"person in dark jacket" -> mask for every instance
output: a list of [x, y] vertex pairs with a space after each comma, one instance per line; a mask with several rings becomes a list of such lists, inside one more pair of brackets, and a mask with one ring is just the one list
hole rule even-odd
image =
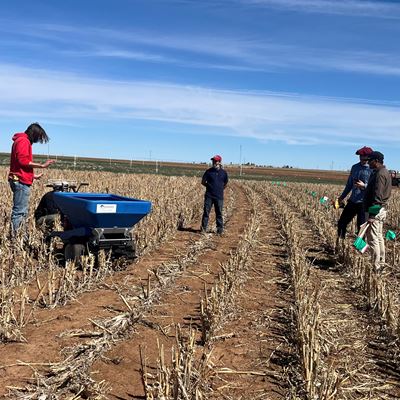
[[359, 231], [360, 227], [365, 221], [365, 212], [363, 204], [364, 194], [372, 171], [368, 164], [368, 155], [372, 153], [373, 150], [369, 147], [364, 146], [364, 147], [357, 150], [355, 154], [359, 156], [360, 161], [352, 166], [346, 185], [342, 193], [338, 199], [339, 203], [343, 204], [346, 197], [351, 192], [350, 198], [344, 208], [338, 222], [338, 239], [345, 239], [348, 224], [352, 221], [355, 216], [357, 216], [357, 230]]
[[385, 248], [383, 232], [383, 225], [387, 215], [388, 202], [391, 195], [392, 182], [390, 173], [383, 164], [384, 156], [380, 151], [374, 151], [369, 156], [368, 162], [373, 171], [366, 189], [364, 199], [364, 206], [367, 213], [369, 226], [366, 233], [367, 241], [372, 251], [373, 264], [376, 271], [380, 271], [385, 266]]
[[30, 189], [34, 179], [38, 179], [44, 174], [34, 174], [34, 168], [47, 168], [56, 161], [48, 160], [42, 164], [33, 162], [32, 149], [32, 143], [47, 143], [49, 139], [43, 128], [37, 123], [33, 123], [22, 133], [16, 133], [13, 137], [13, 143], [10, 161], [10, 169], [8, 179], [13, 195], [13, 206], [11, 216], [11, 232], [14, 237], [27, 215], [29, 205]]
[[216, 217], [217, 234], [222, 234], [224, 229], [223, 218], [223, 212], [224, 190], [228, 182], [228, 175], [221, 165], [222, 159], [221, 155], [216, 155], [211, 158], [212, 163], [212, 167], [206, 170], [202, 178], [202, 185], [206, 187], [204, 203], [204, 208], [201, 225], [201, 231], [206, 233], [209, 219], [209, 216], [212, 206], [214, 206]]
[[60, 215], [60, 211], [54, 200], [54, 196], [55, 190], [45, 193], [39, 203], [34, 213], [34, 217], [37, 225], [46, 233], [51, 232], [54, 228], [57, 217]]

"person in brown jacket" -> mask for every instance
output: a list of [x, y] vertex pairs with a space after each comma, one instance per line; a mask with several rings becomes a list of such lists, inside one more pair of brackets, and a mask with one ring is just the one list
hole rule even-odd
[[368, 185], [365, 190], [364, 199], [364, 205], [368, 215], [368, 222], [370, 225], [367, 231], [367, 241], [372, 251], [373, 264], [376, 271], [380, 271], [385, 266], [385, 248], [383, 232], [383, 225], [387, 215], [387, 209], [388, 203], [391, 193], [391, 175], [383, 164], [384, 156], [380, 151], [373, 151], [368, 157], [368, 163], [373, 172], [369, 180]]

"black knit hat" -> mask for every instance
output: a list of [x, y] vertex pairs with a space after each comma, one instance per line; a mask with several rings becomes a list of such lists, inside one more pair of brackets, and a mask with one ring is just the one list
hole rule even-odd
[[384, 156], [381, 152], [377, 151], [374, 151], [368, 155], [368, 160], [376, 160], [381, 163], [383, 163], [384, 157]]

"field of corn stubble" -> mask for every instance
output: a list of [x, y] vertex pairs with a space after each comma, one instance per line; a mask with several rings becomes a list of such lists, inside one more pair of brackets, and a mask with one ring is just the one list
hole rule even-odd
[[[133, 262], [114, 261], [106, 254], [101, 254], [97, 262], [90, 256], [82, 258], [80, 267], [71, 262], [61, 267], [54, 257], [55, 242], [49, 249], [44, 243], [42, 234], [35, 229], [32, 217], [34, 208], [45, 191], [44, 181], [34, 184], [28, 223], [28, 242], [11, 242], [9, 236], [11, 193], [6, 183], [7, 169], [2, 167], [4, 200], [0, 207], [0, 267], [1, 291], [0, 322], [0, 398], [41, 400], [70, 399], [308, 399], [400, 399], [400, 274], [399, 267], [400, 251], [395, 241], [386, 242], [387, 266], [379, 275], [373, 271], [368, 254], [360, 255], [352, 246], [355, 226], [351, 227], [350, 237], [335, 250], [336, 224], [340, 211], [318, 201], [320, 197], [336, 198], [342, 187], [299, 183], [280, 185], [269, 182], [231, 181], [226, 190], [224, 210], [226, 226], [223, 236], [198, 231], [202, 210], [203, 192], [198, 178], [85, 172], [63, 173], [53, 168], [46, 177], [89, 182], [91, 192], [107, 192], [153, 201], [153, 211], [134, 228], [139, 257]], [[394, 190], [386, 228], [398, 232], [400, 224], [400, 191]]]

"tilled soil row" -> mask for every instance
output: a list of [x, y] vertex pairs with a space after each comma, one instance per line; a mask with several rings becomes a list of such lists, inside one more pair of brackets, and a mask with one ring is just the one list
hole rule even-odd
[[[145, 398], [142, 380], [142, 371], [143, 353], [146, 360], [146, 369], [152, 371], [155, 377], [161, 347], [163, 362], [170, 359], [172, 347], [176, 344], [175, 329], [176, 325], [180, 326], [180, 332], [196, 329], [197, 333], [197, 353], [211, 352], [209, 359], [212, 378], [208, 383], [209, 387], [208, 398], [247, 399], [284, 399], [287, 393], [286, 378], [286, 367], [292, 358], [287, 343], [287, 316], [290, 299], [284, 269], [281, 264], [285, 256], [281, 242], [276, 240], [279, 227], [265, 203], [259, 213], [261, 224], [255, 251], [251, 256], [254, 261], [246, 271], [245, 283], [235, 299], [235, 304], [229, 316], [224, 316], [228, 321], [205, 350], [201, 345], [201, 336], [202, 330], [199, 305], [205, 291], [214, 281], [224, 259], [220, 254], [225, 252], [223, 247], [217, 249], [218, 260], [211, 254], [204, 254], [202, 262], [187, 270], [177, 283], [182, 290], [177, 293], [175, 287], [163, 298], [163, 302], [153, 309], [145, 318], [151, 323], [141, 327], [131, 339], [120, 343], [94, 364], [93, 371], [97, 376], [96, 380], [109, 382], [113, 389], [107, 398], [116, 399]], [[233, 257], [235, 248], [230, 248]], [[151, 329], [157, 325], [161, 329]]]
[[235, 299], [235, 309], [219, 334], [222, 339], [213, 343], [211, 360], [217, 373], [212, 382], [213, 395], [209, 399], [253, 400], [260, 399], [275, 400], [289, 398], [289, 366], [296, 360], [293, 356], [293, 348], [289, 343], [291, 334], [290, 317], [290, 308], [293, 301], [293, 294], [290, 288], [286, 268], [287, 253], [282, 238], [279, 234], [281, 227], [267, 203], [264, 201], [259, 204], [259, 227], [258, 240], [253, 249], [251, 265], [246, 269], [246, 278]]
[[286, 196], [282, 190], [279, 194], [284, 196], [284, 200], [288, 205], [293, 204], [291, 210], [296, 216], [295, 222], [297, 230], [301, 232], [301, 247], [306, 249], [308, 258], [312, 266], [309, 271], [310, 284], [320, 288], [318, 301], [320, 314], [319, 319], [320, 340], [321, 344], [320, 352], [323, 362], [323, 367], [318, 372], [317, 385], [323, 385], [330, 379], [330, 391], [332, 398], [349, 399], [391, 399], [400, 398], [400, 382], [398, 374], [391, 368], [382, 346], [383, 336], [379, 323], [374, 320], [374, 316], [365, 309], [365, 297], [355, 289], [347, 274], [342, 271], [332, 250], [326, 248], [322, 240], [318, 235], [318, 229], [307, 219], [297, 212], [290, 196]]
[[[37, 368], [39, 372], [50, 363], [61, 361], [64, 357], [60, 354], [65, 347], [78, 346], [82, 339], [73, 335], [63, 335], [61, 333], [76, 330], [90, 330], [94, 318], [109, 318], [115, 315], [115, 311], [126, 310], [126, 303], [115, 289], [126, 284], [140, 286], [146, 286], [148, 281], [148, 270], [161, 263], [176, 259], [179, 252], [184, 252], [191, 242], [194, 236], [203, 239], [192, 226], [176, 233], [175, 238], [156, 251], [146, 256], [137, 264], [123, 272], [115, 274], [110, 282], [101, 289], [80, 296], [77, 301], [62, 308], [53, 310], [41, 310], [36, 313], [36, 323], [28, 326], [23, 333], [28, 343], [10, 343], [1, 347], [0, 352], [3, 366], [0, 371], [0, 394], [4, 395], [8, 387], [23, 387], [31, 374], [31, 368]], [[223, 243], [227, 248], [226, 252], [218, 252], [219, 256], [226, 257], [232, 246], [231, 241], [237, 240], [237, 231], [232, 232], [232, 236], [229, 236], [229, 226], [235, 226], [244, 229], [245, 211], [240, 208], [233, 214], [225, 236], [215, 238], [215, 244]], [[243, 192], [238, 191], [238, 204], [245, 204], [246, 202]]]
[[159, 349], [161, 345], [165, 351], [164, 356], [168, 361], [171, 357], [171, 350], [176, 341], [175, 332], [178, 324], [185, 333], [191, 328], [197, 330], [198, 341], [201, 335], [201, 323], [199, 313], [199, 305], [205, 289], [213, 284], [217, 278], [223, 264], [236, 250], [247, 223], [249, 212], [249, 201], [243, 198], [243, 192], [238, 201], [241, 211], [240, 222], [232, 221], [222, 238], [216, 243], [212, 250], [201, 254], [196, 263], [186, 270], [162, 296], [159, 303], [150, 309], [143, 317], [147, 323], [138, 326], [133, 336], [129, 339], [121, 342], [115, 346], [93, 365], [92, 372], [98, 381], [107, 381], [112, 388], [107, 397], [111, 399], [145, 398], [145, 390], [142, 380], [142, 365], [141, 352], [145, 356], [148, 370], [155, 371], [157, 360], [160, 355]]

